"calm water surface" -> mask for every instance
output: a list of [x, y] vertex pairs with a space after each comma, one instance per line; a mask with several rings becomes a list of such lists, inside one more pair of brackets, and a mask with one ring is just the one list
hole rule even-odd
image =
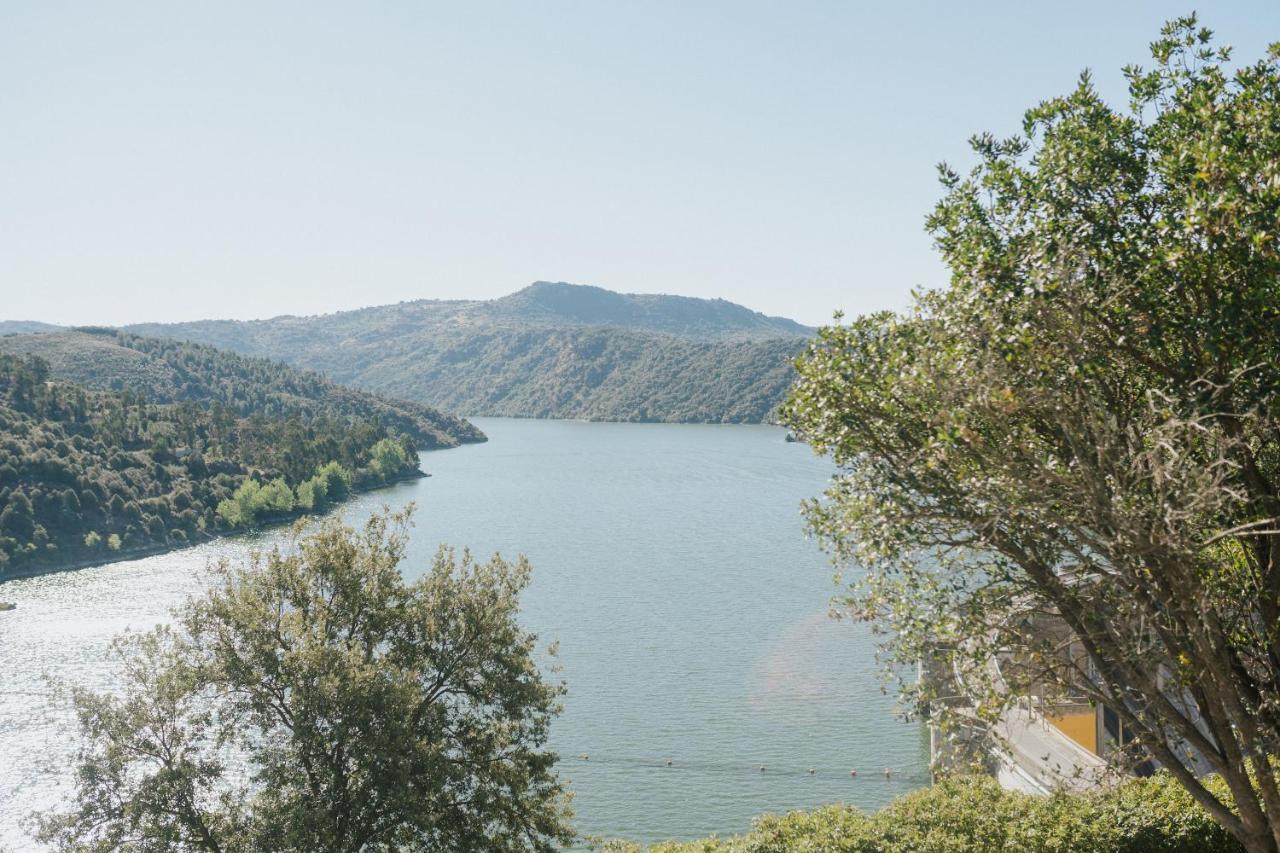
[[[357, 522], [381, 505], [418, 504], [407, 576], [421, 573], [439, 542], [469, 546], [478, 553], [528, 554], [535, 572], [524, 600], [524, 622], [546, 641], [557, 640], [570, 695], [553, 731], [563, 775], [571, 780], [581, 833], [645, 841], [744, 832], [755, 814], [841, 801], [872, 809], [928, 780], [921, 727], [897, 721], [893, 699], [882, 694], [867, 630], [826, 618], [832, 573], [823, 555], [804, 537], [798, 502], [821, 491], [832, 467], [773, 427], [652, 425], [476, 419], [491, 442], [422, 456], [431, 477], [360, 497], [341, 511]], [[0, 615], [0, 847], [19, 851], [32, 847], [21, 826], [25, 815], [67, 796], [72, 752], [66, 711], [48, 703], [45, 675], [106, 688], [113, 678], [105, 653], [109, 638], [126, 628], [148, 629], [201, 583], [202, 568], [218, 556], [238, 557], [277, 538], [271, 533], [221, 541], [166, 555], [6, 584], [0, 592], [19, 609]], [[879, 775], [886, 765], [896, 770], [891, 782]]]

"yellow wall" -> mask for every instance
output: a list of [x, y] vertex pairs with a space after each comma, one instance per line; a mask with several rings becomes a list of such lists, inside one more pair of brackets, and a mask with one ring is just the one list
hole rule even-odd
[[1095, 711], [1091, 710], [1087, 712], [1047, 717], [1049, 721], [1064, 734], [1091, 752], [1097, 753], [1097, 720]]

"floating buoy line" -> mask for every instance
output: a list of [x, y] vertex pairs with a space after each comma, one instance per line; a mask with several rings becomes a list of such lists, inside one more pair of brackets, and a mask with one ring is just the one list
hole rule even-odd
[[[827, 768], [812, 766], [790, 766], [761, 763], [700, 761], [696, 760], [685, 761], [672, 757], [649, 758], [605, 755], [583, 752], [578, 752], [571, 758], [562, 755], [561, 764], [572, 762], [619, 767], [710, 773], [734, 773], [777, 776], [791, 776], [825, 778], [845, 778], [856, 781], [859, 777], [859, 767]], [[886, 766], [879, 770], [865, 770], [863, 775], [880, 776], [887, 782], [898, 780], [913, 781], [913, 774], [901, 774], [892, 767]], [[876, 763], [869, 763], [873, 769]]]

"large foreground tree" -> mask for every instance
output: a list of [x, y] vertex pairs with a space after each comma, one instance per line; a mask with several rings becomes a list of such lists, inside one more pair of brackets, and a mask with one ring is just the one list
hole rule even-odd
[[513, 851], [556, 849], [572, 838], [565, 792], [553, 772], [555, 756], [544, 747], [563, 687], [545, 679], [534, 658], [535, 638], [517, 625], [518, 594], [528, 581], [529, 565], [495, 558], [484, 564], [442, 549], [421, 579], [407, 584], [401, 577], [407, 515], [381, 514], [357, 531], [328, 520], [309, 533], [299, 526], [288, 548], [256, 556], [248, 566], [221, 565], [211, 591], [182, 609], [174, 626], [121, 638], [115, 645], [124, 670], [118, 694], [74, 691], [83, 736], [74, 809], [42, 819], [41, 839], [65, 850], [344, 851], [402, 850]]
[[[1021, 691], [1085, 696], [1114, 708], [1136, 739], [1113, 754], [1118, 763], [1156, 759], [1251, 852], [1280, 850], [1280, 531], [1280, 45], [1255, 64], [1228, 71], [1229, 54], [1191, 17], [1170, 23], [1152, 47], [1154, 69], [1127, 68], [1132, 103], [1119, 112], [1102, 102], [1086, 74], [1075, 91], [1029, 110], [1021, 138], [975, 137], [978, 165], [965, 176], [943, 166], [944, 196], [928, 223], [952, 275], [948, 289], [920, 296], [907, 315], [881, 315], [827, 328], [802, 359], [785, 420], [820, 452], [830, 452], [842, 468], [826, 498], [808, 507], [812, 528], [852, 570], [851, 610], [884, 626], [889, 659], [913, 662], [945, 651], [973, 695], [978, 719], [991, 719]], [[999, 656], [1021, 663], [997, 678], [991, 662]], [[1221, 775], [1223, 787], [1203, 784], [1205, 770]], [[915, 702], [929, 701], [927, 686], [910, 692]], [[1068, 633], [1036, 630], [1061, 623]]]

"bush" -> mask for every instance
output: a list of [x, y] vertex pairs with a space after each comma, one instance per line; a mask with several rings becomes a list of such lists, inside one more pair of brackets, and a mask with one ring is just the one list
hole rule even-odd
[[317, 472], [315, 479], [324, 484], [324, 493], [329, 501], [338, 502], [346, 499], [350, 492], [352, 477], [349, 471], [336, 461], [331, 461], [320, 468]]
[[296, 489], [296, 506], [300, 509], [307, 511], [313, 510], [316, 504], [315, 485], [313, 480], [308, 480], [299, 484]]
[[217, 508], [217, 513], [227, 525], [233, 528], [251, 525], [263, 515], [276, 515], [290, 512], [294, 507], [294, 496], [292, 491], [284, 480], [278, 478], [263, 485], [254, 480], [247, 480], [236, 490], [231, 498], [220, 502]]
[[257, 481], [248, 478], [236, 489], [231, 498], [219, 502], [216, 513], [230, 527], [234, 528], [252, 524], [256, 513], [255, 506], [261, 486]]
[[377, 442], [370, 451], [371, 459], [371, 467], [382, 479], [389, 479], [399, 474], [409, 464], [409, 455], [400, 442], [388, 438], [384, 438]]
[[253, 505], [255, 515], [289, 513], [294, 507], [294, 494], [288, 485], [283, 479], [277, 478], [262, 486], [256, 495]]
[[[1005, 791], [988, 777], [955, 778], [904, 796], [872, 815], [844, 805], [760, 817], [750, 833], [739, 837], [664, 844], [649, 849], [655, 853], [784, 853], [788, 851], [819, 851], [835, 853], [957, 853], [972, 851], [1007, 851], [1013, 853], [1236, 853], [1241, 849], [1168, 774], [1160, 773], [1150, 779], [1129, 779], [1113, 789], [1084, 794], [1061, 794], [1039, 797]], [[616, 842], [604, 846], [615, 851], [636, 851], [638, 847]]]

